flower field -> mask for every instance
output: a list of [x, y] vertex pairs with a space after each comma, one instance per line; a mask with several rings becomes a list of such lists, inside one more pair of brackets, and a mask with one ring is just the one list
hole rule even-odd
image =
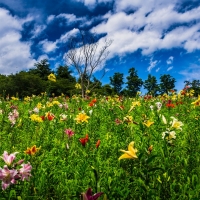
[[15, 97], [0, 101], [0, 179], [1, 183], [0, 194], [0, 200], [16, 199], [21, 200], [70, 200], [75, 199], [92, 200], [97, 199], [108, 200], [151, 200], [183, 199], [200, 200], [200, 98], [195, 98], [189, 93], [173, 93], [156, 97], [148, 96], [137, 96], [136, 98], [92, 96], [84, 99], [75, 95], [70, 98], [63, 96], [50, 98], [45, 95], [27, 97], [21, 100]]

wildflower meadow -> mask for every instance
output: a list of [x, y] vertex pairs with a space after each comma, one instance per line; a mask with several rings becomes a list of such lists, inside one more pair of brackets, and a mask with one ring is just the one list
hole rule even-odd
[[56, 97], [48, 97], [45, 92], [37, 96], [26, 97], [22, 100], [15, 97], [5, 99], [1, 97], [0, 106], [0, 179], [1, 183], [0, 194], [0, 200], [16, 199], [21, 200], [74, 200], [78, 199], [89, 200], [163, 200], [172, 199], [189, 200], [200, 200], [200, 98], [194, 98], [192, 92], [178, 93], [173, 92], [155, 97], [148, 95], [142, 96], [138, 93], [135, 98], [116, 96], [104, 96], [92, 95], [85, 98], [75, 95], [70, 98], [64, 95]]

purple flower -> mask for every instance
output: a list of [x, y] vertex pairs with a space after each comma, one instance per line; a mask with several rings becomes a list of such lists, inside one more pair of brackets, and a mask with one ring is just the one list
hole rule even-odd
[[7, 165], [6, 164], [2, 170], [0, 167], [0, 180], [2, 180], [2, 190], [5, 190], [8, 186], [9, 188], [10, 184], [14, 184], [16, 183], [16, 179], [18, 179], [19, 178], [18, 173], [18, 171], [14, 169], [10, 170], [9, 170]]
[[31, 167], [30, 163], [26, 163], [28, 164], [23, 164], [21, 165], [22, 167], [19, 171], [20, 176], [22, 181], [24, 181], [26, 179], [28, 181], [30, 176], [31, 176], [32, 165]]
[[85, 192], [87, 193], [82, 193], [82, 199], [85, 200], [97, 200], [103, 193], [104, 192], [95, 193], [97, 194], [92, 195], [92, 189], [91, 188], [87, 188], [89, 189]]
[[2, 158], [7, 165], [10, 166], [15, 158], [15, 156], [18, 152], [13, 153], [9, 155], [7, 151], [4, 151], [3, 156], [0, 156], [0, 158]]
[[67, 129], [64, 131], [68, 136], [69, 138], [73, 136], [75, 134], [74, 131], [71, 130], [71, 129]]

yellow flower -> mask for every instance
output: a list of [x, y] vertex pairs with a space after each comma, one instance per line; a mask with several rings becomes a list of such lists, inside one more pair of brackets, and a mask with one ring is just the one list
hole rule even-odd
[[31, 121], [39, 122], [43, 122], [42, 118], [38, 115], [36, 114], [32, 114], [30, 117]]
[[42, 104], [40, 103], [38, 103], [36, 107], [39, 109], [43, 108], [42, 107]]
[[28, 96], [26, 97], [24, 97], [24, 101], [30, 101], [32, 99]]
[[136, 154], [137, 153], [137, 149], [135, 149], [133, 148], [134, 144], [134, 141], [133, 141], [129, 144], [128, 149], [128, 151], [123, 150], [119, 150], [124, 153], [123, 155], [119, 157], [119, 160], [124, 159], [134, 159], [138, 158]]
[[81, 89], [81, 85], [78, 83], [76, 83], [75, 88], [77, 89]]
[[46, 106], [48, 107], [52, 107], [53, 105], [53, 103], [51, 102], [46, 102]]
[[90, 92], [90, 90], [86, 90], [86, 94], [89, 94]]
[[194, 106], [200, 106], [200, 96], [197, 97], [199, 98], [195, 101], [190, 104], [194, 104]]
[[125, 118], [124, 116], [124, 121], [128, 123], [129, 124], [131, 124], [133, 121], [133, 117], [131, 116], [126, 116]]
[[142, 104], [138, 101], [134, 101], [136, 102], [132, 102], [132, 105], [129, 111], [129, 112], [133, 110], [136, 106], [140, 106]]
[[88, 119], [91, 118], [84, 113], [80, 113], [76, 116], [75, 121], [76, 119], [77, 123], [81, 123], [86, 122], [88, 123]]
[[16, 100], [16, 101], [20, 99], [16, 97], [11, 97], [12, 100]]
[[195, 91], [192, 89], [189, 91], [189, 94], [191, 97], [194, 96]]
[[142, 124], [146, 125], [145, 126], [149, 127], [153, 124], [155, 123], [153, 122], [152, 122], [149, 120], [148, 120]]
[[48, 77], [48, 81], [49, 80], [53, 82], [56, 82], [56, 78], [54, 74], [51, 73]]
[[54, 105], [60, 105], [60, 102], [59, 101], [55, 101], [55, 100], [51, 103]]

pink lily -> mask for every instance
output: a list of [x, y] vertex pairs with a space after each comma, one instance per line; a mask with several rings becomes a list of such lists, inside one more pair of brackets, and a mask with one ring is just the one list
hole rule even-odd
[[23, 181], [26, 179], [28, 181], [30, 176], [31, 176], [32, 165], [31, 167], [30, 163], [26, 163], [28, 164], [23, 164], [21, 165], [22, 167], [19, 171], [21, 178], [22, 182]]
[[7, 151], [4, 151], [3, 156], [0, 156], [0, 158], [2, 158], [7, 165], [10, 166], [12, 163], [14, 159], [15, 161], [15, 156], [18, 152], [13, 153], [9, 155]]
[[17, 179], [20, 177], [16, 174], [18, 174], [18, 171], [14, 169], [10, 170], [9, 170], [7, 165], [6, 164], [2, 170], [0, 167], [0, 180], [2, 180], [2, 190], [4, 190], [10, 186], [11, 184], [15, 184], [16, 183], [16, 179]]

